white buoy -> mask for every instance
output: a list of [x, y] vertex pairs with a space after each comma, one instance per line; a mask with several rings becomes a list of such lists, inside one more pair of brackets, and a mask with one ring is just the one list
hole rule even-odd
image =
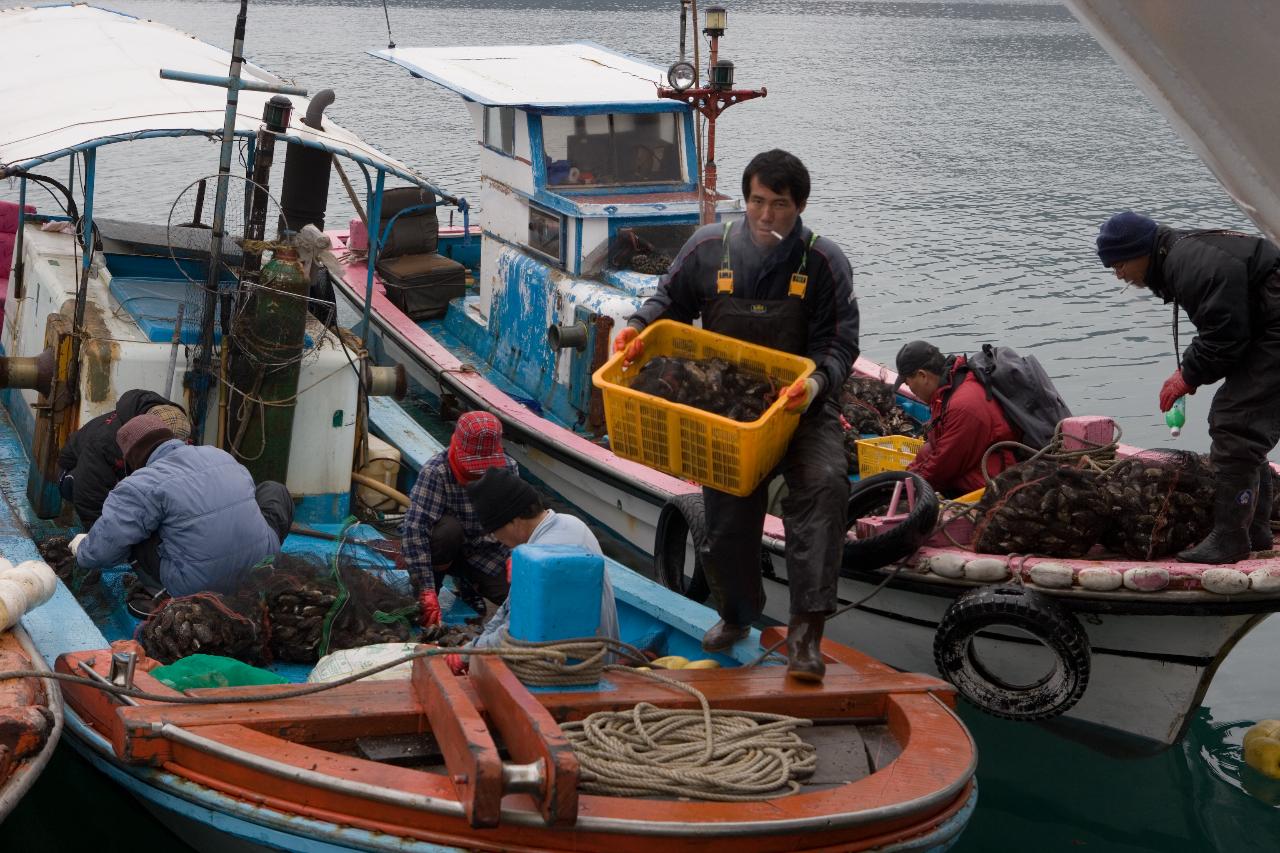
[[[28, 560], [13, 567], [12, 572], [25, 572], [38, 581], [39, 593], [38, 597], [33, 598], [29, 596], [28, 610], [32, 609], [45, 603], [53, 596], [56, 591], [58, 583], [58, 577], [52, 568], [46, 562], [39, 560]], [[5, 572], [0, 569], [0, 577], [5, 577]]]
[[1074, 572], [1071, 566], [1056, 562], [1046, 561], [1034, 565], [1029, 572], [1032, 582], [1039, 586], [1050, 588], [1070, 588], [1074, 582]]
[[1202, 588], [1214, 593], [1226, 595], [1238, 594], [1248, 591], [1250, 584], [1249, 576], [1240, 570], [1225, 568], [1216, 568], [1205, 570], [1201, 577]]
[[955, 579], [963, 577], [966, 560], [962, 555], [947, 553], [930, 555], [926, 561], [930, 571], [940, 576]]
[[7, 579], [0, 579], [0, 631], [8, 630], [18, 623], [27, 608], [27, 597], [25, 587], [16, 581]]
[[1005, 560], [998, 558], [985, 557], [968, 560], [965, 564], [963, 571], [965, 579], [986, 583], [1002, 581], [1009, 577], [1009, 568]]

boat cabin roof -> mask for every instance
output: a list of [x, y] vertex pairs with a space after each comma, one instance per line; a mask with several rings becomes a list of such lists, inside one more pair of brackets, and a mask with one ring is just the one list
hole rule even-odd
[[680, 102], [658, 98], [657, 87], [664, 83], [663, 69], [587, 41], [557, 45], [401, 48], [372, 51], [372, 55], [400, 65], [412, 73], [460, 94], [467, 99], [486, 106], [517, 107], [537, 112], [574, 113], [621, 111], [679, 112], [688, 108]]
[[[0, 102], [5, 105], [4, 121], [0, 123], [0, 177], [26, 172], [44, 163], [108, 144], [146, 138], [222, 134], [227, 94], [224, 87], [161, 79], [163, 68], [225, 78], [231, 54], [166, 25], [93, 6], [67, 5], [0, 10], [0, 54], [8, 67], [26, 72], [0, 75]], [[435, 188], [424, 175], [376, 149], [326, 117], [321, 131], [301, 123], [311, 100], [292, 94], [293, 112], [283, 140], [331, 151], [434, 191], [451, 201], [454, 197]], [[263, 108], [272, 93], [246, 90], [240, 92], [235, 134], [246, 138], [255, 135], [262, 123]], [[258, 66], [244, 63], [242, 79], [276, 85], [286, 82]]]

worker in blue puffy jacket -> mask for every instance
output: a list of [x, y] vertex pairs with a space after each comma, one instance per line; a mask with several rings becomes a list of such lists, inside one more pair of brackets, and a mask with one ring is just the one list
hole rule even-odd
[[78, 566], [84, 569], [103, 569], [130, 561], [140, 581], [128, 605], [134, 615], [145, 616], [167, 595], [182, 596], [204, 591], [230, 593], [238, 589], [249, 569], [279, 552], [292, 521], [292, 503], [283, 484], [266, 482], [256, 487], [248, 470], [223, 450], [208, 446], [191, 446], [176, 438], [160, 418], [145, 413], [132, 419], [118, 430], [117, 439], [129, 473], [108, 495], [99, 518], [88, 534], [82, 534], [71, 541]]

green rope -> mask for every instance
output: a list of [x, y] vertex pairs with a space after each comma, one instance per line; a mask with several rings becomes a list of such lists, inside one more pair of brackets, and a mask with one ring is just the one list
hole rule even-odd
[[342, 528], [337, 538], [336, 544], [331, 561], [331, 574], [338, 588], [339, 592], [324, 619], [321, 640], [318, 650], [318, 655], [322, 657], [329, 653], [333, 623], [351, 596], [349, 591], [343, 582], [339, 570], [339, 559], [346, 539], [352, 528], [360, 522], [355, 516], [349, 516], [344, 520]]

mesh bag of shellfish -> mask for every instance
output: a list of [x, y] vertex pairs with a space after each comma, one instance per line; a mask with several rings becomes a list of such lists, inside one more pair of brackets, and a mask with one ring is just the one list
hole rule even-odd
[[1191, 546], [1205, 537], [1213, 526], [1214, 477], [1209, 465], [1200, 455], [1186, 451], [1157, 449], [1142, 452], [1116, 463], [1099, 478], [1112, 517], [1123, 522], [1111, 526], [1102, 539], [1107, 547], [1135, 559], [1150, 560], [1169, 555]]
[[204, 592], [193, 595], [169, 599], [162, 604], [139, 626], [137, 637], [149, 657], [167, 664], [196, 653], [234, 658], [254, 664], [263, 658], [260, 623], [249, 600], [231, 600], [217, 593]]
[[994, 487], [988, 487], [976, 510], [978, 518], [973, 541], [976, 552], [998, 554], [1032, 554], [1063, 557], [1080, 557], [1098, 544], [1109, 522], [1107, 501], [1099, 486], [1097, 472], [1041, 459], [1024, 462], [1007, 469], [994, 479]]
[[687, 405], [741, 422], [751, 422], [759, 419], [776, 399], [781, 389], [772, 378], [745, 370], [720, 358], [700, 360], [679, 357], [657, 356], [645, 362], [630, 386], [633, 390], [659, 397], [670, 402]]
[[320, 557], [283, 554], [270, 565], [256, 568], [250, 577], [248, 593], [257, 601], [263, 627], [263, 643], [273, 659], [297, 663], [313, 663], [330, 651], [380, 643], [409, 641], [413, 628], [410, 620], [416, 612], [412, 597], [385, 578], [386, 572], [347, 557], [327, 561]]

